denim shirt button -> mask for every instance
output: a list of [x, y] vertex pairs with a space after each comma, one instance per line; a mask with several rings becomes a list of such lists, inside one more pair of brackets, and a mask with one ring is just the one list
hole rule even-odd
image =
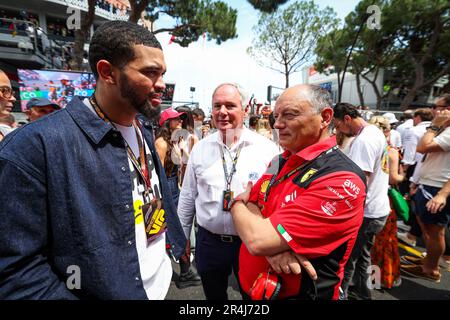
[[113, 133], [113, 137], [116, 138], [118, 137], [118, 134], [117, 133]]
[[133, 243], [133, 241], [128, 241], [128, 245], [131, 246]]
[[137, 281], [140, 281], [140, 278], [139, 277], [135, 277], [136, 282]]
[[129, 209], [130, 207], [127, 203], [125, 206], [126, 209]]
[[126, 170], [127, 169], [123, 166], [122, 168], [121, 166], [121, 170], [125, 172]]

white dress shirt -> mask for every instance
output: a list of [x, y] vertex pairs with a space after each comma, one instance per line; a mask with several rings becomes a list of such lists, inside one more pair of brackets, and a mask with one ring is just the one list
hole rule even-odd
[[431, 121], [423, 121], [415, 126], [405, 130], [404, 134], [403, 143], [404, 153], [402, 162], [403, 164], [412, 165], [421, 161], [423, 157], [423, 154], [416, 152], [417, 145], [419, 141], [425, 133], [427, 127], [431, 125]]
[[193, 219], [195, 213], [198, 224], [212, 233], [228, 235], [237, 235], [230, 213], [222, 210], [223, 192], [226, 188], [226, 184], [222, 158], [220, 148], [222, 148], [227, 168], [227, 173], [231, 173], [232, 162], [236, 155], [238, 149], [242, 146], [237, 162], [236, 169], [231, 182], [231, 188], [235, 197], [244, 191], [249, 181], [255, 182], [262, 176], [271, 160], [279, 153], [277, 146], [270, 140], [248, 129], [244, 128], [238, 142], [229, 149], [222, 141], [222, 135], [220, 131], [206, 137], [196, 144], [192, 150], [187, 166], [178, 204], [178, 214], [187, 239], [192, 227]]
[[407, 119], [405, 122], [397, 126], [396, 130], [400, 133], [402, 141], [404, 140], [404, 135], [407, 130], [408, 129], [414, 126], [413, 121], [413, 119]]

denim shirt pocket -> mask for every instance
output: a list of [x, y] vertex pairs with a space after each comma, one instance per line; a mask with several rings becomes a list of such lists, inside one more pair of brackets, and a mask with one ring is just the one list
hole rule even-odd
[[73, 253], [75, 255], [82, 253], [89, 253], [97, 249], [106, 245], [120, 244], [125, 242], [132, 234], [134, 237], [134, 215], [133, 210], [122, 203], [105, 204], [95, 209], [88, 209], [84, 211], [76, 211], [83, 214], [72, 215], [71, 224], [71, 233], [75, 238], [76, 246]]

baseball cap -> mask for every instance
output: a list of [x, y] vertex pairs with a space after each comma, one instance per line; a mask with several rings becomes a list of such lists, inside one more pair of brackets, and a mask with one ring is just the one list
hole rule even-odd
[[162, 126], [167, 120], [177, 118], [186, 113], [184, 112], [178, 112], [175, 110], [171, 108], [168, 108], [163, 111], [160, 116], [159, 125]]
[[393, 113], [389, 113], [389, 112], [387, 113], [383, 113], [385, 114], [381, 115], [389, 120], [389, 124], [392, 124], [398, 122], [398, 121]]
[[26, 106], [28, 108], [26, 109], [31, 109], [33, 107], [38, 107], [51, 106], [55, 109], [61, 109], [61, 107], [57, 104], [45, 98], [34, 98], [30, 99]]

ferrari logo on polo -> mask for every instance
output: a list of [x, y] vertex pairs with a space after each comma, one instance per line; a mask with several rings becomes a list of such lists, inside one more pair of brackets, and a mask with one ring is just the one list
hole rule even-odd
[[265, 193], [266, 192], [270, 182], [270, 180], [265, 180], [261, 185], [260, 191], [261, 193]]
[[313, 169], [309, 169], [302, 177], [300, 181], [300, 183], [303, 183], [311, 178], [311, 176], [312, 176], [319, 170], [311, 168]]

